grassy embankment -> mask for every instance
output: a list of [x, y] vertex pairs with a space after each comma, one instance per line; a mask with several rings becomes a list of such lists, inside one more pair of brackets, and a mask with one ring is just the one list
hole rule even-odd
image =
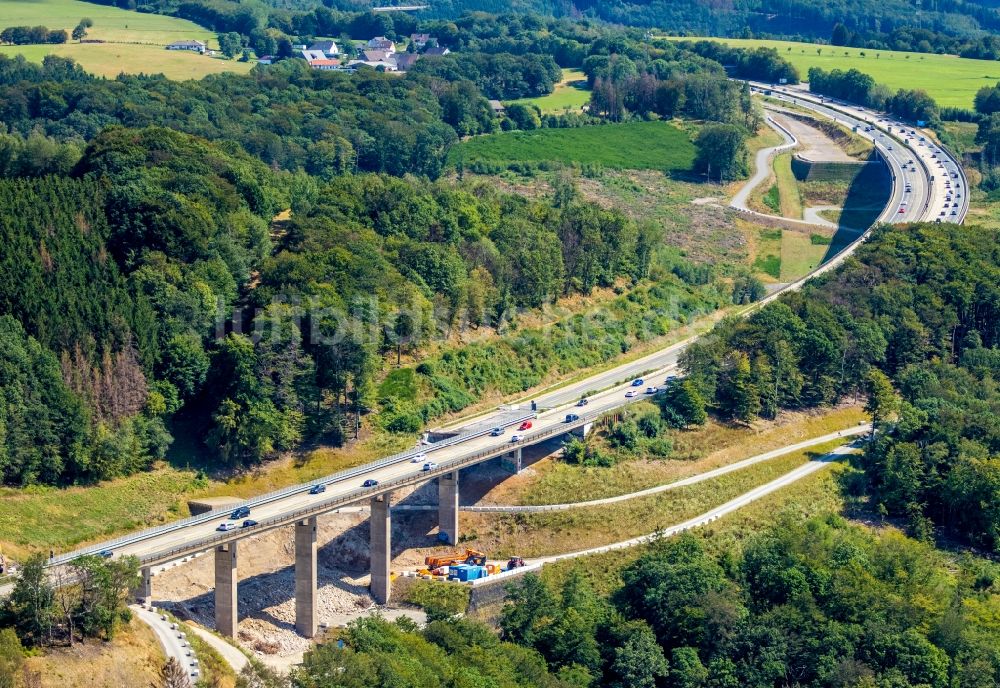
[[[705, 539], [710, 552], [732, 551], [755, 534], [774, 524], [778, 518], [789, 515], [800, 522], [821, 513], [840, 513], [845, 506], [838, 484], [839, 476], [848, 469], [845, 463], [837, 463], [758, 500], [724, 517], [708, 526], [691, 531]], [[645, 552], [648, 546], [639, 546], [628, 549], [568, 560], [545, 566], [542, 573], [543, 579], [557, 588], [572, 569], [580, 571], [600, 594], [609, 594], [621, 586], [621, 571]]]
[[589, 102], [590, 94], [585, 74], [580, 69], [562, 69], [562, 79], [556, 84], [552, 93], [541, 97], [513, 100], [508, 103], [521, 103], [535, 105], [545, 114], [551, 113], [556, 114], [568, 111], [580, 112], [583, 106]]
[[650, 533], [692, 518], [773, 480], [843, 444], [844, 440], [835, 440], [804, 451], [795, 452], [705, 481], [666, 492], [614, 504], [538, 514], [463, 514], [463, 527], [468, 532], [461, 540], [500, 559], [515, 555], [534, 557], [574, 551], [605, 545]]
[[42, 688], [105, 688], [111, 686], [146, 686], [161, 685], [160, 674], [165, 658], [159, 643], [151, 629], [136, 617], [121, 628], [111, 642], [92, 640], [69, 647], [51, 648], [44, 653], [31, 656], [25, 660], [25, 667], [28, 672], [39, 677], [36, 685]]
[[803, 80], [807, 78], [808, 69], [815, 66], [828, 71], [834, 69], [858, 69], [894, 90], [901, 88], [926, 90], [942, 106], [971, 108], [975, 94], [983, 86], [996, 84], [1000, 79], [1000, 62], [960, 58], [956, 56], [851, 48], [786, 41], [747, 39], [724, 39], [710, 38], [738, 47], [768, 47], [777, 49], [779, 53], [797, 67]]
[[73, 41], [60, 45], [0, 46], [0, 54], [11, 56], [19, 54], [34, 62], [41, 62], [44, 57], [51, 54], [74, 59], [87, 71], [100, 76], [114, 77], [121, 73], [161, 73], [172, 79], [200, 78], [207, 75], [226, 71], [247, 72], [253, 64], [211, 57], [186, 51], [166, 51], [163, 46], [176, 40], [194, 39], [206, 42], [211, 50], [218, 47], [215, 33], [190, 21], [168, 16], [130, 11], [111, 6], [93, 4], [76, 0], [0, 0], [0, 27], [27, 25], [43, 25], [51, 29], [64, 29], [70, 32], [83, 17], [94, 20], [85, 40], [101, 43], [80, 43]]

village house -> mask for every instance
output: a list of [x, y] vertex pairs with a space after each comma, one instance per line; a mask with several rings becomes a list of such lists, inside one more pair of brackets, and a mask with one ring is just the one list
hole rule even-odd
[[371, 38], [367, 43], [366, 48], [372, 50], [380, 50], [390, 54], [397, 52], [393, 42], [384, 36]]
[[322, 50], [315, 50], [308, 49], [300, 51], [300, 54], [306, 61], [311, 63], [316, 60], [321, 60], [328, 59], [327, 55]]
[[309, 46], [308, 50], [313, 51], [322, 51], [327, 58], [333, 58], [339, 56], [339, 51], [338, 47], [334, 41], [318, 41], [313, 43]]
[[206, 43], [196, 40], [181, 40], [168, 44], [166, 47], [167, 50], [185, 50], [192, 51], [204, 54], [206, 51]]
[[426, 49], [423, 54], [427, 56], [441, 56], [450, 54], [451, 52], [447, 47], [434, 46]]
[[398, 53], [393, 56], [399, 71], [407, 71], [420, 59], [421, 55], [416, 53]]
[[392, 58], [395, 58], [395, 54], [382, 50], [365, 50], [361, 53], [364, 61], [371, 62], [383, 62], [388, 61]]
[[423, 48], [431, 39], [431, 35], [424, 33], [415, 33], [410, 35], [410, 39], [411, 41], [417, 49]]
[[310, 67], [313, 69], [330, 71], [328, 70], [337, 70], [342, 69], [339, 60], [329, 59], [317, 59], [309, 62]]
[[388, 72], [394, 72], [398, 71], [397, 62], [393, 59], [382, 61], [353, 60], [348, 63], [348, 67], [356, 69], [359, 67], [367, 66], [377, 70]]

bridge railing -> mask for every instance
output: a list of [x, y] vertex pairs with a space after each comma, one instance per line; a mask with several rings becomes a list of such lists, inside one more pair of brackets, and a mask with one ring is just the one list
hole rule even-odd
[[[428, 446], [409, 450], [360, 466], [335, 473], [307, 482], [269, 492], [222, 509], [218, 509], [146, 529], [57, 556], [49, 560], [47, 566], [59, 566], [82, 556], [116, 548], [188, 527], [220, 518], [242, 507], [252, 508], [296, 494], [306, 492], [316, 485], [333, 483], [357, 477], [370, 471], [410, 460], [417, 455], [431, 452], [488, 434], [491, 429], [481, 428], [446, 439]], [[497, 425], [508, 425], [536, 417], [534, 412], [512, 412], [510, 416], [497, 421]]]

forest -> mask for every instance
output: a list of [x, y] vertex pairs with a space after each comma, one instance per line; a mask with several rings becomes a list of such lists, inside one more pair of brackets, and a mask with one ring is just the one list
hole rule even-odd
[[338, 635], [343, 644], [328, 642], [306, 653], [303, 665], [286, 678], [259, 667], [246, 670], [239, 685], [275, 688], [359, 688], [373, 685], [454, 687], [477, 686], [560, 688], [716, 688], [800, 686], [925, 686], [929, 688], [984, 688], [1000, 681], [997, 651], [1000, 629], [996, 621], [998, 578], [997, 565], [968, 557], [953, 560], [896, 532], [874, 533], [831, 514], [796, 523], [787, 518], [751, 537], [734, 551], [714, 552], [711, 541], [690, 534], [654, 543], [624, 568], [610, 596], [596, 594], [584, 574], [575, 569], [558, 582], [528, 574], [510, 586], [499, 620], [500, 637], [488, 626], [454, 614], [452, 605], [429, 604], [429, 623], [422, 629], [406, 618], [393, 623], [377, 617], [355, 621]]
[[996, 458], [1000, 447], [1000, 401], [995, 382], [998, 376], [1000, 254], [995, 230], [934, 224], [897, 228], [880, 227], [843, 267], [745, 318], [726, 320], [682, 355], [682, 365], [699, 396], [719, 415], [743, 422], [772, 417], [781, 409], [832, 405], [845, 398], [866, 397], [878, 431], [858, 463], [866, 469], [850, 489], [869, 496], [876, 510], [906, 522], [915, 534], [930, 538], [937, 531], [992, 552], [1000, 549], [1000, 461]]
[[[495, 114], [485, 98], [545, 93], [560, 76], [559, 59], [583, 61], [590, 76], [624, 92], [651, 81], [672, 105], [656, 115], [649, 99], [626, 98], [627, 109], [598, 116], [528, 118], [533, 126], [584, 126], [629, 118], [682, 116], [726, 123], [698, 137], [699, 161], [713, 177], [745, 174], [746, 138], [760, 122], [746, 91], [729, 83], [719, 63], [686, 47], [648, 44], [627, 31], [473, 15], [454, 25], [461, 53], [421, 61], [411, 74], [334, 74], [311, 70], [301, 59], [185, 83], [154, 76], [91, 77], [71, 61], [49, 55], [40, 66], [0, 55], [0, 211], [0, 238], [9, 249], [0, 258], [0, 334], [6, 352], [0, 390], [7, 402], [0, 417], [0, 471], [6, 485], [86, 483], [145, 470], [166, 456], [177, 429], [199, 436], [209, 467], [240, 468], [311, 443], [341, 444], [363, 415], [390, 432], [414, 432], [436, 416], [465, 408], [487, 392], [515, 393], [536, 385], [553, 369], [563, 373], [610, 360], [635, 344], [726, 303], [729, 290], [714, 278], [684, 279], [698, 272], [682, 257], [665, 251], [659, 230], [579, 199], [570, 184], [552, 198], [530, 200], [476, 183], [441, 179], [449, 149], [460, 137], [518, 127], [520, 119]], [[619, 292], [598, 319], [557, 321], [546, 331], [512, 331], [517, 312], [609, 287]], [[437, 347], [435, 355], [399, 378], [381, 382], [385, 363]], [[472, 329], [502, 336], [467, 348], [438, 347], [456, 331]], [[776, 53], [733, 54], [751, 69], [781, 69]], [[545, 53], [560, 40], [565, 50]]]

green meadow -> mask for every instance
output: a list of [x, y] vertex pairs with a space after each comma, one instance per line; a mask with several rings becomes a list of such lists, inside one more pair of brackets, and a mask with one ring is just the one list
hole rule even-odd
[[[956, 56], [863, 49], [774, 40], [711, 38], [736, 47], [765, 47], [774, 48], [800, 70], [801, 78], [806, 79], [809, 67], [819, 67], [826, 70], [853, 68], [868, 74], [877, 81], [893, 89], [904, 88], [916, 88], [925, 90], [942, 106], [972, 108], [974, 95], [982, 86], [993, 85], [1000, 81], [1000, 61], [964, 59]], [[682, 40], [698, 40], [693, 37]]]
[[562, 69], [562, 78], [555, 87], [552, 93], [545, 96], [509, 101], [513, 103], [522, 103], [535, 105], [544, 113], [560, 113], [567, 110], [579, 111], [589, 102], [590, 90], [587, 86], [586, 75], [579, 69]]
[[472, 138], [453, 148], [449, 157], [450, 162], [468, 164], [479, 161], [504, 166], [512, 162], [557, 162], [567, 164], [595, 164], [618, 169], [649, 169], [685, 171], [691, 168], [696, 151], [689, 135], [672, 122], [654, 121], [604, 125], [565, 129], [542, 129], [524, 132], [506, 132]]
[[44, 25], [51, 29], [64, 29], [70, 32], [84, 16], [94, 21], [85, 40], [98, 42], [78, 43], [74, 41], [59, 45], [0, 46], [0, 54], [9, 56], [20, 55], [33, 62], [40, 62], [47, 55], [51, 54], [74, 59], [87, 71], [100, 76], [114, 77], [121, 73], [161, 73], [172, 79], [200, 78], [210, 74], [226, 71], [247, 72], [253, 64], [215, 58], [186, 51], [166, 51], [163, 46], [176, 40], [195, 39], [205, 41], [210, 49], [217, 48], [216, 33], [189, 21], [168, 16], [130, 11], [111, 6], [93, 4], [76, 0], [0, 0], [0, 28], [24, 25]]

